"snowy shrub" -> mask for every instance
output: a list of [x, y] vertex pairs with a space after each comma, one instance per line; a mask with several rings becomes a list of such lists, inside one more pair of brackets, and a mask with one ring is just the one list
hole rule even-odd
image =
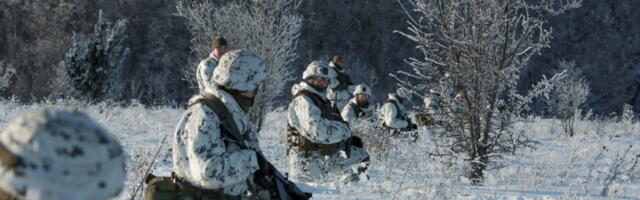
[[562, 79], [555, 85], [551, 95], [546, 96], [546, 101], [548, 102], [550, 111], [560, 118], [563, 129], [568, 136], [573, 136], [575, 133], [575, 121], [580, 117], [581, 111], [580, 107], [585, 103], [590, 93], [590, 88], [586, 79], [582, 77], [579, 73], [575, 72], [575, 63], [573, 62], [560, 61], [560, 70], [563, 70], [567, 72], [567, 76]]
[[390, 148], [393, 148], [389, 142], [390, 135], [389, 131], [383, 129], [381, 119], [378, 118], [379, 115], [377, 111], [381, 108], [377, 105], [374, 110], [370, 116], [366, 116], [349, 125], [353, 134], [361, 138], [363, 142], [365, 150], [370, 154], [372, 158], [375, 158], [383, 160], [387, 160], [388, 153]]
[[612, 113], [608, 115], [597, 115], [593, 117], [592, 122], [594, 125], [594, 130], [597, 136], [605, 136], [609, 134], [611, 132], [606, 128], [609, 126], [616, 123], [618, 120], [615, 113]]
[[[302, 19], [297, 10], [301, 2], [297, 0], [281, 0], [269, 1], [265, 0], [251, 1], [237, 1], [218, 3], [211, 0], [203, 1], [179, 1], [177, 7], [177, 15], [185, 18], [192, 35], [192, 44], [191, 48], [197, 59], [206, 58], [211, 51], [211, 39], [217, 36], [222, 36], [228, 40], [231, 48], [247, 48], [263, 59], [267, 69], [267, 78], [260, 88], [250, 112], [250, 116], [259, 127], [265, 114], [276, 105], [275, 98], [281, 96], [289, 89], [285, 87], [287, 83], [297, 79], [293, 74], [294, 70], [291, 65], [299, 55], [296, 51], [302, 24]], [[195, 66], [188, 70], [186, 79], [191, 81], [195, 85]]]
[[14, 67], [8, 64], [1, 60], [0, 61], [0, 94], [4, 94], [9, 87], [11, 85], [16, 71]]
[[514, 122], [518, 121], [523, 112], [529, 111], [529, 105], [534, 97], [548, 94], [555, 82], [565, 74], [556, 74], [550, 79], [544, 78], [523, 95], [516, 90], [519, 78], [533, 55], [539, 54], [541, 49], [549, 47], [551, 39], [551, 30], [546, 26], [549, 16], [559, 15], [565, 11], [580, 6], [581, 0], [557, 1], [549, 0], [534, 2], [522, 0], [514, 1], [489, 0], [485, 1], [465, 0], [406, 0], [412, 8], [406, 8], [409, 26], [407, 30], [397, 32], [417, 43], [416, 48], [423, 54], [421, 58], [411, 58], [406, 61], [413, 68], [409, 71], [402, 71], [395, 75], [401, 86], [409, 89], [422, 96], [429, 96], [428, 91], [436, 87], [454, 94], [461, 93], [462, 99], [455, 101], [448, 95], [440, 96], [430, 96], [440, 99], [441, 106], [439, 123], [434, 123], [439, 147], [438, 152], [432, 152], [433, 156], [457, 157], [463, 153], [469, 167], [466, 177], [474, 184], [482, 184], [485, 170], [500, 166], [495, 161], [524, 147], [532, 147], [533, 142], [525, 135], [515, 133], [510, 129]]
[[100, 101], [106, 99], [118, 99], [122, 91], [122, 83], [119, 77], [121, 69], [125, 60], [130, 53], [130, 49], [125, 47], [127, 20], [121, 19], [114, 24], [103, 17], [102, 12], [100, 12], [98, 21], [95, 25], [93, 34], [86, 40], [82, 42], [74, 33], [72, 47], [68, 50], [63, 61], [56, 68], [57, 77], [52, 83], [56, 96], [68, 96], [95, 101]]

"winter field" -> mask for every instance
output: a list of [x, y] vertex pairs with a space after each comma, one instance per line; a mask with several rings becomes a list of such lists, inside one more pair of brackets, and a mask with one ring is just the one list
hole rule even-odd
[[[314, 191], [314, 199], [640, 199], [640, 169], [636, 166], [640, 148], [640, 124], [632, 120], [620, 120], [613, 118], [602, 118], [578, 121], [576, 137], [569, 137], [564, 134], [559, 121], [552, 119], [531, 118], [515, 127], [516, 133], [527, 135], [539, 143], [535, 149], [521, 149], [516, 155], [506, 155], [501, 164], [505, 167], [487, 172], [484, 186], [473, 186], [464, 177], [464, 164], [446, 166], [436, 158], [428, 157], [425, 153], [434, 147], [430, 143], [428, 130], [420, 130], [421, 137], [415, 144], [401, 139], [395, 139], [387, 142], [392, 148], [383, 153], [372, 153], [372, 163], [368, 174], [371, 179], [345, 185], [338, 181], [319, 183], [299, 183], [303, 189]], [[183, 109], [163, 108], [147, 108], [138, 104], [126, 107], [103, 104], [90, 105], [74, 102], [54, 102], [31, 105], [25, 105], [4, 99], [0, 105], [0, 130], [15, 115], [37, 107], [63, 107], [84, 111], [102, 124], [118, 138], [128, 155], [127, 168], [128, 176], [126, 186], [119, 199], [129, 199], [165, 137], [166, 141], [162, 147], [152, 170], [154, 174], [167, 175], [171, 169], [171, 153], [172, 133], [182, 113]], [[269, 114], [260, 135], [261, 147], [270, 160], [282, 171], [287, 171], [285, 133], [286, 117], [280, 108]], [[606, 196], [601, 195], [606, 188]]]

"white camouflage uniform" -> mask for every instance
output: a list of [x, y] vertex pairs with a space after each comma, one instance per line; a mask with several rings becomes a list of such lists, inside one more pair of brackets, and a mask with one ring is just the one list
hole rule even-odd
[[[333, 104], [336, 108], [341, 109], [346, 105], [351, 97], [351, 93], [354, 91], [355, 87], [348, 79], [349, 83], [342, 83], [337, 79], [332, 79], [332, 82], [327, 90], [327, 97]], [[336, 75], [341, 73], [345, 73], [344, 69], [340, 69], [332, 62], [330, 62], [329, 65], [330, 69], [334, 71]], [[347, 89], [343, 90], [339, 90], [335, 88], [341, 84], [347, 84]]]
[[[225, 194], [234, 196], [243, 195], [253, 183], [253, 173], [259, 169], [256, 152], [259, 148], [255, 126], [231, 94], [222, 89], [217, 88], [212, 84], [207, 85], [206, 92], [220, 99], [232, 115], [238, 129], [248, 140], [247, 145], [254, 150], [243, 149], [232, 143], [225, 143], [220, 128], [221, 121], [214, 111], [202, 104], [195, 104], [189, 107], [180, 121], [174, 134], [173, 151], [173, 159], [174, 171], [177, 176], [200, 188], [217, 190], [222, 189]], [[237, 50], [226, 53], [221, 59], [220, 65], [215, 69], [212, 82], [239, 91], [250, 91], [258, 87], [259, 83], [265, 79], [264, 66], [259, 58], [249, 51], [243, 50]], [[190, 99], [190, 104], [203, 97], [198, 95]]]
[[52, 109], [36, 109], [14, 118], [0, 135], [0, 143], [13, 156], [20, 158], [20, 162], [12, 167], [3, 161], [0, 165], [0, 191], [2, 199], [10, 198], [25, 199], [94, 199], [101, 200], [116, 197], [122, 190], [125, 178], [124, 154], [121, 146], [118, 141], [99, 125], [83, 113]]
[[211, 84], [211, 79], [213, 75], [214, 70], [218, 64], [219, 60], [215, 57], [213, 53], [211, 53], [208, 58], [205, 59], [200, 62], [197, 68], [196, 74], [196, 78], [198, 83], [199, 89], [199, 94], [204, 94], [205, 90], [207, 87], [206, 86]]
[[[406, 115], [404, 106], [397, 97], [396, 95], [400, 96], [403, 98], [410, 99], [410, 93], [404, 89], [402, 88], [397, 90], [396, 94], [389, 94], [387, 99], [396, 103], [386, 102], [383, 106], [381, 110], [381, 114], [384, 125], [390, 128], [396, 129], [400, 129], [407, 128], [410, 124], [409, 118]], [[399, 116], [402, 118], [398, 118], [398, 112], [404, 113], [404, 116]]]
[[[371, 115], [373, 111], [373, 106], [370, 104], [366, 107], [359, 106], [356, 97], [359, 94], [364, 94], [371, 97], [371, 90], [368, 86], [360, 84], [361, 85], [357, 85], [355, 90], [353, 93], [353, 97], [342, 110], [341, 115], [343, 119], [351, 124], [356, 123], [357, 119], [366, 116]], [[360, 116], [356, 116], [359, 114]]]
[[[343, 173], [356, 173], [356, 170], [366, 168], [369, 156], [367, 152], [360, 148], [351, 146], [350, 151], [350, 157], [347, 158], [344, 151], [337, 151], [332, 155], [323, 156], [319, 151], [311, 151], [303, 152], [294, 147], [290, 147], [288, 154], [290, 173], [290, 177], [297, 180], [304, 181], [322, 180], [326, 178], [329, 173], [335, 173], [339, 175]], [[351, 133], [347, 124], [343, 122], [327, 119], [322, 117], [320, 108], [316, 106], [311, 98], [304, 95], [300, 95], [292, 100], [288, 108], [288, 121], [289, 125], [299, 132], [301, 136], [316, 144], [334, 144], [343, 142], [351, 138]], [[324, 93], [317, 90], [305, 82], [302, 82], [293, 86], [292, 91], [294, 96], [299, 92], [305, 90], [327, 101]], [[340, 149], [345, 149], [344, 144], [337, 147]], [[308, 68], [305, 73], [310, 70]]]
[[427, 113], [428, 114], [432, 115], [436, 115], [439, 114], [440, 104], [438, 98], [439, 95], [440, 97], [440, 92], [439, 88], [435, 88], [437, 89], [432, 89], [430, 90], [431, 96], [429, 96], [425, 97], [424, 102]]
[[[341, 115], [345, 120], [351, 124], [356, 123], [357, 119], [361, 117], [370, 115], [373, 111], [374, 110], [372, 105], [368, 105], [367, 107], [359, 107], [356, 99], [354, 96], [349, 102], [343, 109], [341, 113]], [[362, 116], [356, 116], [357, 112], [356, 113], [357, 106], [362, 112]]]

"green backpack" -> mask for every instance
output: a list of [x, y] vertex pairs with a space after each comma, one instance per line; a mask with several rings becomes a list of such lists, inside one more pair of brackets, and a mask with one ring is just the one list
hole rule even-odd
[[192, 185], [185, 181], [178, 181], [175, 177], [157, 177], [151, 174], [144, 180], [147, 184], [144, 195], [144, 200], [225, 200], [238, 199], [238, 197], [231, 196], [223, 193], [222, 190], [205, 190]]

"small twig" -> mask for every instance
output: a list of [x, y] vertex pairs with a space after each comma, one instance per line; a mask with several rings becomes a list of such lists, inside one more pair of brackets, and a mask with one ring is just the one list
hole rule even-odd
[[139, 191], [144, 184], [144, 182], [148, 175], [150, 171], [153, 166], [158, 155], [164, 145], [165, 142], [168, 135], [165, 135], [154, 156], [152, 159], [152, 160], [139, 183], [139, 184], [135, 190], [131, 198], [131, 200], [134, 200], [137, 196], [138, 191]]
[[607, 196], [607, 194], [609, 190], [610, 185], [613, 183], [620, 173], [620, 169], [624, 162], [624, 159], [631, 148], [633, 146], [631, 145], [630, 144], [626, 151], [622, 154], [622, 156], [618, 153], [617, 157], [614, 161], [610, 170], [609, 176], [605, 179], [605, 183], [601, 192], [601, 196]]
[[404, 180], [405, 180], [410, 168], [411, 168], [411, 166], [416, 160], [414, 159], [413, 161], [408, 164], [406, 169], [405, 170], [405, 174], [404, 174], [402, 179], [398, 186], [398, 187], [394, 193], [393, 192], [392, 200], [394, 200], [396, 195], [401, 188], [404, 182]]

